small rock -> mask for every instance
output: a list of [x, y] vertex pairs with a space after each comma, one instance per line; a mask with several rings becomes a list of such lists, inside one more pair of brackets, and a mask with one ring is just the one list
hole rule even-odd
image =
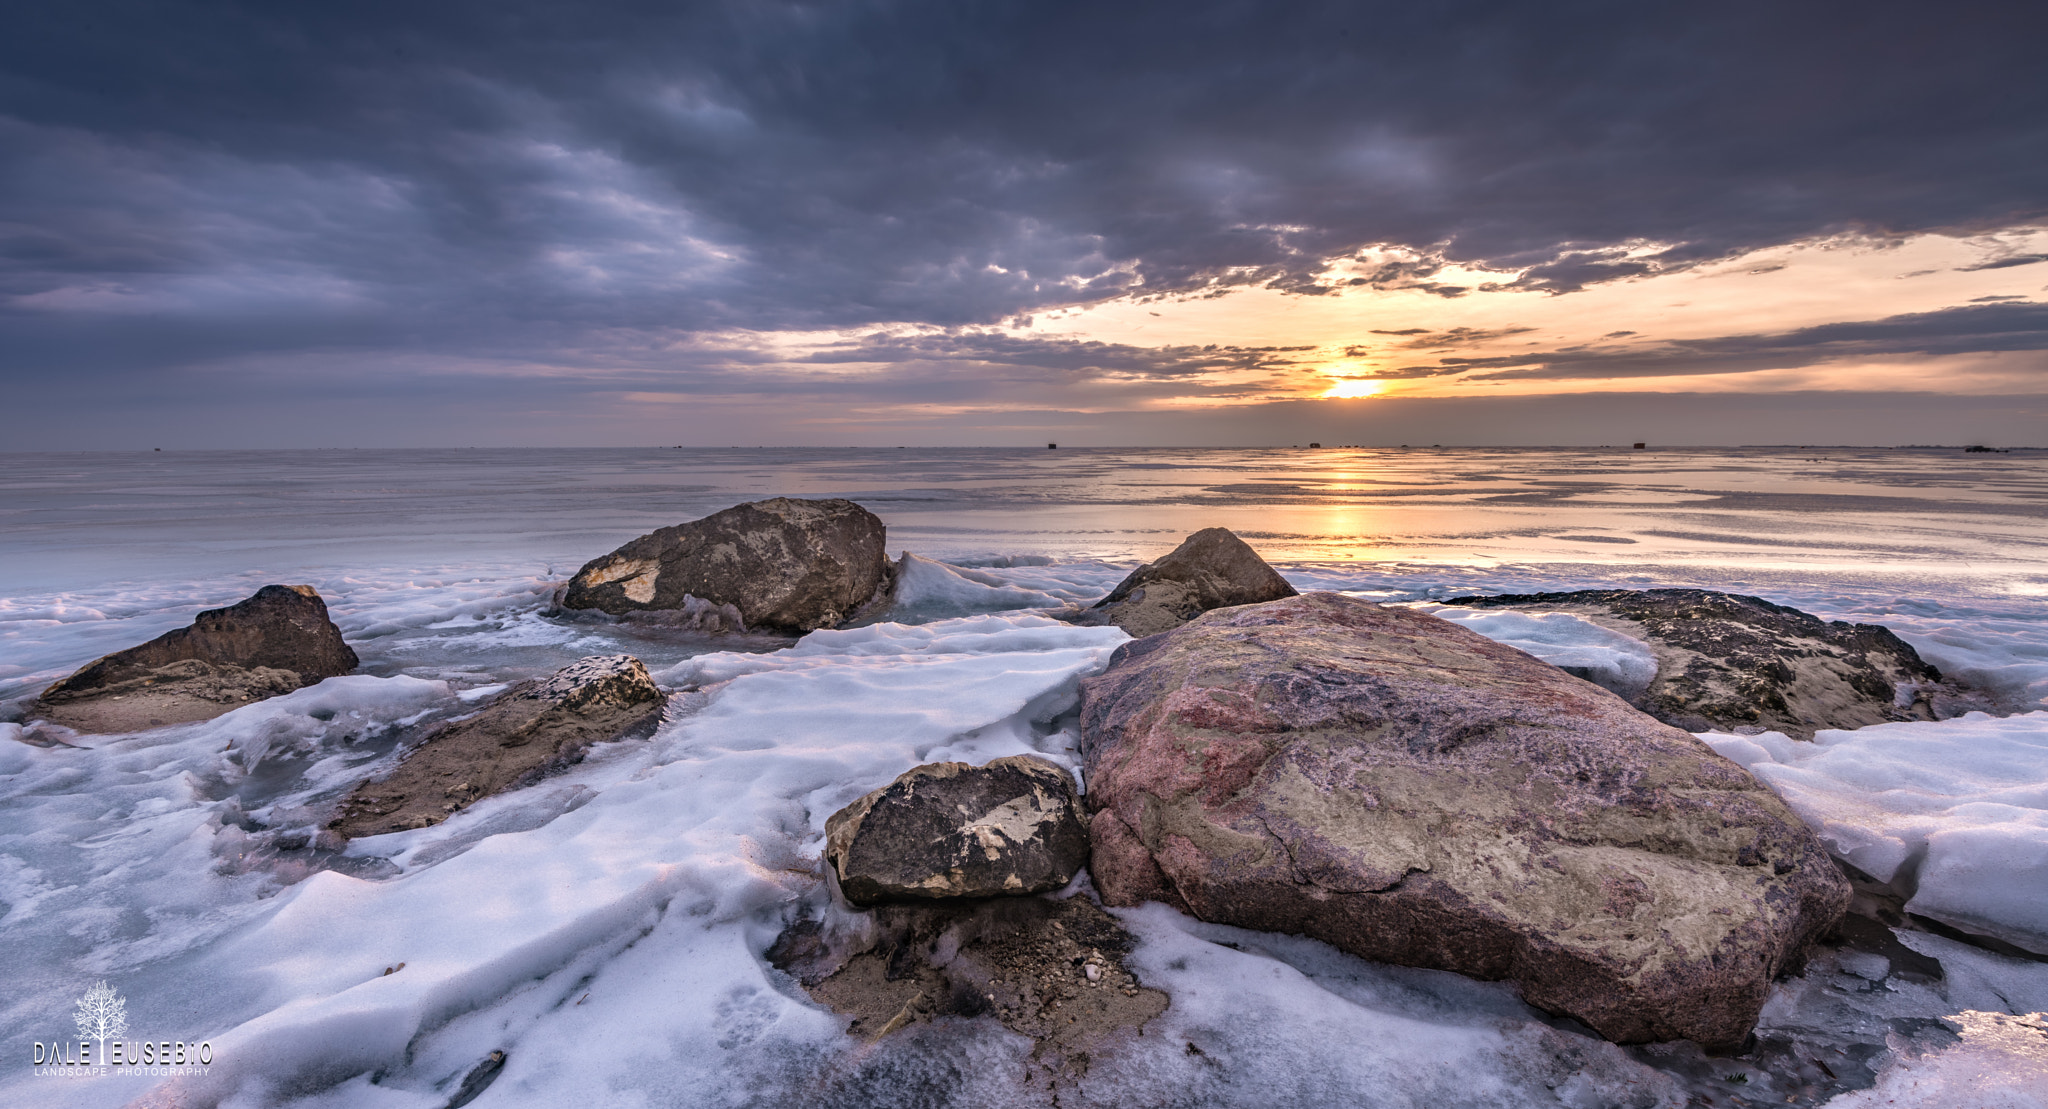
[[1034, 894], [1058, 889], [1068, 884], [1087, 860], [1088, 846], [1071, 775], [1053, 763], [1027, 756], [1011, 756], [977, 767], [949, 761], [917, 767], [834, 814], [827, 822], [826, 856], [844, 897], [851, 903]]
[[494, 1050], [481, 1062], [468, 1073], [455, 1094], [446, 1105], [445, 1109], [460, 1109], [476, 1099], [495, 1081], [505, 1065], [507, 1054], [501, 1050]]
[[86, 734], [108, 734], [209, 719], [241, 706], [353, 671], [360, 661], [329, 617], [324, 601], [311, 586], [268, 585], [235, 606], [199, 612], [191, 626], [174, 630], [144, 644], [100, 658], [45, 689], [27, 713]]
[[1115, 624], [1138, 638], [1167, 631], [1204, 612], [1223, 607], [1266, 602], [1296, 596], [1297, 591], [1234, 533], [1224, 528], [1207, 528], [1192, 535], [1171, 553], [1130, 573], [1114, 590], [1079, 619], [1084, 624]]
[[384, 780], [362, 783], [342, 804], [329, 829], [350, 838], [431, 826], [478, 800], [519, 787], [580, 760], [591, 744], [649, 734], [659, 724], [666, 699], [637, 658], [622, 655], [584, 658], [546, 679], [521, 682], [496, 697], [477, 714], [431, 732]]
[[595, 609], [618, 616], [642, 612], [674, 612], [708, 629], [725, 624], [727, 605], [748, 628], [800, 633], [841, 624], [887, 589], [886, 533], [881, 520], [851, 500], [776, 498], [736, 506], [691, 522], [657, 530], [583, 566], [565, 588], [562, 605], [571, 609]]

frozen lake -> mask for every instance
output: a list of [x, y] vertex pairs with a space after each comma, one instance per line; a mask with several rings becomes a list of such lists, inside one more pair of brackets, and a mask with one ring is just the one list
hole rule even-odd
[[1501, 590], [1586, 584], [1691, 585], [1753, 593], [1832, 617], [1926, 619], [1929, 630], [1983, 617], [2025, 624], [2040, 619], [2048, 591], [2048, 451], [1969, 455], [1953, 449], [1415, 450], [368, 450], [0, 455], [0, 698], [16, 695], [97, 655], [182, 624], [196, 608], [235, 601], [269, 580], [315, 583], [350, 629], [398, 618], [402, 607], [539, 587], [635, 535], [743, 501], [778, 495], [855, 498], [888, 524], [892, 548], [970, 564], [1027, 554], [1073, 563], [1076, 585], [1093, 586], [1120, 567], [1155, 557], [1201, 526], [1228, 526], [1311, 585], [1427, 595], [1432, 588]]
[[[1123, 633], [1058, 625], [1017, 602], [1089, 600], [1199, 527], [1230, 526], [1304, 589], [1340, 589], [1387, 601], [1600, 586], [1692, 586], [1755, 594], [1826, 617], [1889, 625], [1942, 669], [1991, 690], [2009, 715], [2048, 707], [2048, 451], [1969, 455], [1953, 449], [1445, 450], [486, 450], [0, 454], [0, 702], [18, 701], [98, 655], [143, 641], [270, 582], [315, 584], [364, 663], [361, 673], [199, 724], [94, 740], [91, 753], [0, 741], [0, 929], [16, 959], [0, 994], [9, 1104], [122, 1105], [156, 1088], [164, 1104], [438, 1106], [490, 1050], [509, 1052], [505, 1072], [476, 1104], [1050, 1105], [1007, 1079], [1024, 1047], [999, 1029], [936, 1027], [865, 1050], [760, 960], [787, 915], [819, 896], [811, 872], [826, 815], [917, 762], [1033, 753], [1072, 762], [1064, 711]], [[1142, 973], [1174, 994], [1155, 1043], [1103, 1064], [1058, 1104], [1676, 1105], [1692, 1095], [1811, 1104], [1840, 1091], [1800, 1085], [1757, 1066], [1619, 1050], [1541, 1018], [1501, 986], [1366, 963], [1306, 941], [1205, 926], [1154, 906], [1128, 915]], [[942, 596], [877, 627], [744, 645], [541, 615], [549, 595], [577, 567], [636, 535], [738, 503], [777, 495], [851, 497], [881, 516], [897, 549], [984, 570], [1011, 588]], [[572, 772], [422, 831], [372, 838], [320, 871], [265, 845], [389, 762], [397, 736], [462, 709], [461, 695], [620, 650], [641, 656], [665, 686], [727, 684], [647, 743], [609, 745]], [[1935, 986], [1822, 962], [1780, 989], [1761, 1030], [1895, 1093], [1932, 1017], [2048, 1008], [2048, 967], [1919, 935], [1948, 976]], [[70, 1037], [74, 999], [100, 978], [125, 994], [136, 1038], [208, 1040], [219, 1055], [206, 1076], [60, 1079], [30, 1073], [30, 1043]], [[2031, 1033], [1971, 1025], [1919, 1078], [1967, 1066], [2022, 1067]], [[1967, 752], [1976, 733], [2031, 751], [2048, 719], [1942, 723], [1942, 748]]]

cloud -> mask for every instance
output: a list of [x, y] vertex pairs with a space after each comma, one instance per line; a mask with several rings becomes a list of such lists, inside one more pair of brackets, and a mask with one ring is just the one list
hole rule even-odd
[[2035, 264], [2048, 261], [2048, 254], [2018, 254], [1997, 258], [1976, 264], [1957, 268], [1959, 272], [1970, 272], [2008, 268]]
[[1474, 380], [1557, 380], [1745, 373], [1761, 370], [1799, 367], [1840, 360], [2008, 351], [2048, 351], [2048, 304], [2030, 302], [1982, 304], [1888, 317], [1880, 320], [1826, 324], [1771, 334], [1738, 335], [1627, 346], [1591, 346], [1497, 356], [1445, 357], [1437, 366], [1413, 368], [1427, 376], [1467, 371]]
[[1435, 333], [1426, 338], [1418, 338], [1398, 345], [1403, 348], [1416, 349], [1445, 348], [1482, 343], [1510, 336], [1532, 332], [1535, 328], [1511, 325], [1497, 328], [1479, 328], [1462, 326]]
[[1177, 345], [1148, 347], [1092, 341], [1016, 335], [993, 332], [874, 334], [855, 341], [837, 343], [791, 360], [797, 364], [943, 362], [1027, 367], [1055, 371], [1128, 374], [1163, 379], [1195, 378], [1223, 371], [1269, 370], [1292, 366], [1314, 346]]
[[1386, 246], [1409, 254], [1351, 279], [1457, 297], [1477, 286], [1440, 279], [1454, 263], [1519, 272], [1518, 286], [1562, 292], [1842, 231], [1887, 235], [1995, 230], [2048, 212], [2048, 91], [2034, 54], [2048, 27], [2037, 5], [1868, 3], [1851, 20], [1829, 7], [1740, 1], [1684, 10], [1618, 2], [1292, 5], [1282, 19], [1265, 5], [868, 2], [825, 4], [450, 1], [425, 7], [116, 1], [17, 12], [0, 44], [0, 347], [0, 374], [128, 378], [217, 362], [328, 351], [604, 364], [622, 336], [867, 327], [886, 322], [956, 328], [1127, 293], [1196, 294], [1252, 284], [1321, 294], [1325, 262]]

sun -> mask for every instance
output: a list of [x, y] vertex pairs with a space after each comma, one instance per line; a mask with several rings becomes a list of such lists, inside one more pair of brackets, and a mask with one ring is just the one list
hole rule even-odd
[[1376, 396], [1382, 392], [1385, 384], [1379, 380], [1350, 378], [1337, 380], [1321, 394], [1321, 398], [1332, 399], [1356, 398]]

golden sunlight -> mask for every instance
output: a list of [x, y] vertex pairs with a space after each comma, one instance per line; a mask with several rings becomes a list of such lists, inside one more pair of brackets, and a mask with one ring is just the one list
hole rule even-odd
[[1357, 398], [1375, 396], [1383, 391], [1384, 383], [1378, 380], [1368, 379], [1339, 379], [1321, 394], [1321, 398], [1332, 399]]

